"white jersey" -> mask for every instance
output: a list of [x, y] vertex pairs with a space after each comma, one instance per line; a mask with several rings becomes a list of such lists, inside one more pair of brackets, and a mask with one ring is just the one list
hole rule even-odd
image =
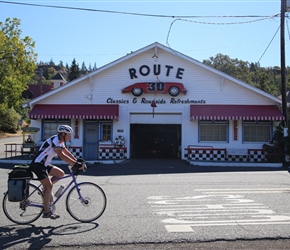
[[41, 146], [38, 153], [34, 159], [33, 162], [38, 163], [42, 163], [46, 166], [51, 163], [52, 159], [58, 154], [53, 150], [56, 148], [60, 148], [64, 149], [65, 147], [65, 146], [64, 142], [60, 143], [60, 142], [57, 135], [55, 135], [46, 140]]

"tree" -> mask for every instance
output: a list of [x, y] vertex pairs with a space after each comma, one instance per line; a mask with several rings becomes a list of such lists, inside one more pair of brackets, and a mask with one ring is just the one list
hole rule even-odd
[[245, 82], [270, 94], [277, 96], [281, 93], [280, 90], [280, 69], [276, 68], [263, 68], [257, 63], [250, 63], [240, 60], [236, 59], [232, 59], [226, 55], [218, 54], [214, 57], [210, 57], [208, 60], [204, 60], [203, 63], [213, 67], [244, 82]]
[[57, 74], [57, 72], [54, 67], [52, 67], [46, 66], [48, 67], [44, 67], [43, 70], [43, 76], [44, 76], [46, 80], [50, 80], [53, 76]]
[[62, 69], [64, 68], [63, 61], [62, 60], [60, 61], [58, 66]]
[[70, 66], [68, 77], [69, 81], [73, 81], [73, 80], [78, 78], [78, 76], [79, 78], [81, 74], [80, 69], [78, 64], [77, 64], [75, 59], [73, 59], [71, 67]]
[[19, 28], [20, 24], [20, 20], [15, 18], [13, 19], [7, 18], [5, 22], [0, 22], [0, 107], [10, 108], [14, 107], [16, 111], [21, 109], [21, 105], [23, 100], [21, 96], [22, 92], [27, 89], [29, 83], [33, 77], [36, 66], [36, 60], [37, 54], [34, 52], [35, 42], [28, 36], [21, 38], [22, 31]]
[[14, 109], [15, 108], [7, 108], [5, 104], [0, 104], [0, 117], [1, 115], [0, 123], [0, 127], [1, 131], [12, 133], [16, 132], [17, 130], [18, 123], [21, 118], [21, 115], [18, 114]]
[[86, 66], [84, 61], [82, 64], [82, 66], [81, 70], [84, 72], [88, 71], [87, 67]]
[[49, 63], [49, 65], [53, 67], [54, 65], [55, 67], [55, 64], [52, 58], [51, 59]]
[[95, 62], [94, 64], [93, 71], [97, 70], [97, 67]]
[[202, 62], [213, 67], [221, 71], [238, 79], [245, 82], [250, 83], [251, 81], [250, 74], [249, 63], [236, 59], [232, 59], [227, 55], [218, 54], [214, 57], [210, 57], [209, 60], [205, 60]]

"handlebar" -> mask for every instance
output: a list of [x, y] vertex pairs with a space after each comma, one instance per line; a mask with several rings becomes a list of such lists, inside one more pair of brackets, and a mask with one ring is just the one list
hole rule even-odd
[[[81, 171], [86, 172], [87, 168], [86, 163], [83, 163], [83, 168], [81, 169], [76, 169], [74, 173], [74, 175], [78, 175]], [[73, 172], [73, 167], [75, 166], [71, 165], [68, 165], [68, 168], [70, 172]]]

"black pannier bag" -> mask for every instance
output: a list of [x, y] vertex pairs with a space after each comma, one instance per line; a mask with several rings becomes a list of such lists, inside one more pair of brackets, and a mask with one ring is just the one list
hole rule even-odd
[[31, 171], [30, 170], [28, 165], [15, 165], [12, 171], [8, 173], [8, 200], [11, 202], [18, 202], [23, 200], [24, 198], [24, 193], [26, 186], [26, 181], [32, 179], [33, 175]]

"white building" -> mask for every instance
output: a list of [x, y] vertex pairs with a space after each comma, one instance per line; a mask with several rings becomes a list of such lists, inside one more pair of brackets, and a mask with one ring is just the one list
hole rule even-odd
[[58, 72], [58, 73], [53, 76], [50, 80], [51, 80], [51, 87], [53, 88], [57, 88], [61, 86], [62, 86], [67, 83], [65, 79], [62, 75], [62, 74]]
[[[89, 74], [77, 79], [34, 99], [29, 103], [31, 110], [29, 115], [32, 120], [31, 126], [40, 128], [37, 138], [39, 143], [50, 136], [56, 133], [57, 124], [69, 124], [75, 129], [69, 146], [77, 155], [87, 159], [114, 159], [127, 158], [168, 157], [184, 159], [222, 161], [265, 161], [262, 146], [272, 140], [275, 125], [284, 118], [281, 112], [281, 100], [213, 68], [158, 43], [154, 43], [108, 64]], [[140, 82], [132, 91], [127, 87]]]

